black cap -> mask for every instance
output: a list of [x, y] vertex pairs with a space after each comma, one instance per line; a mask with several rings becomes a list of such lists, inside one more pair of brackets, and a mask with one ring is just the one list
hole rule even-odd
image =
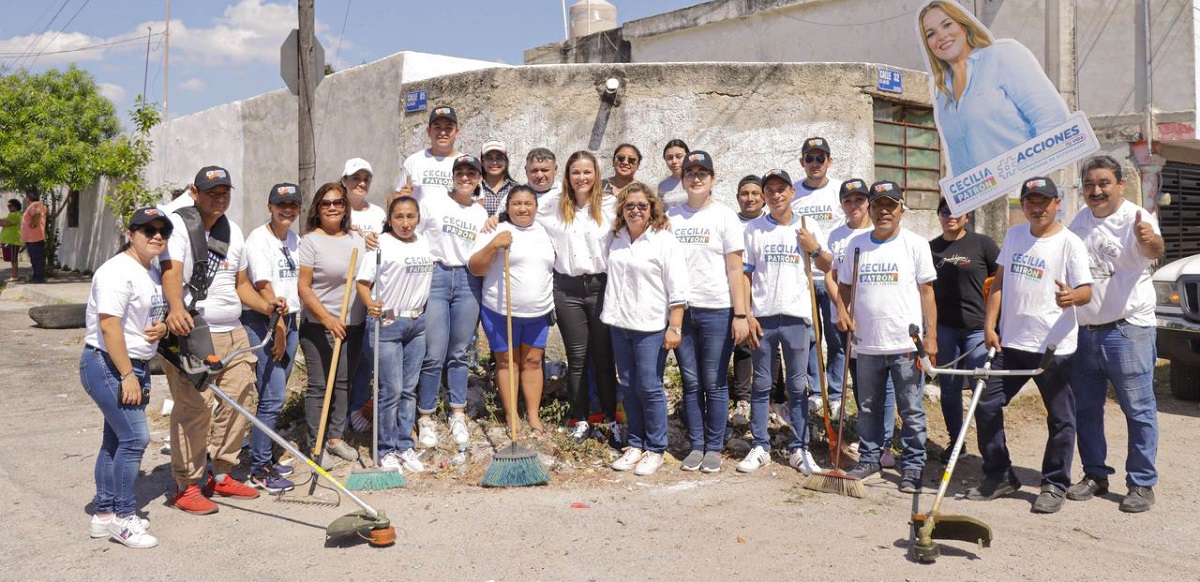
[[137, 209], [129, 220], [128, 229], [135, 230], [156, 220], [160, 220], [165, 223], [164, 230], [164, 238], [169, 238], [170, 234], [173, 229], [173, 225], [168, 216], [164, 211], [154, 207], [146, 207]]
[[868, 197], [869, 202], [873, 202], [880, 198], [889, 198], [900, 203], [904, 203], [904, 195], [903, 191], [899, 185], [892, 181], [884, 180], [875, 182], [871, 187]]
[[217, 186], [228, 186], [232, 188], [231, 180], [228, 171], [221, 167], [217, 166], [206, 166], [199, 171], [194, 179], [193, 183], [197, 190], [203, 192], [211, 189]]
[[748, 184], [756, 184], [761, 188], [762, 184], [762, 180], [757, 176], [751, 174], [744, 177], [739, 181], [737, 188], [738, 191], [744, 186]]
[[474, 156], [468, 154], [464, 154], [455, 159], [452, 166], [452, 171], [457, 170], [460, 166], [467, 165], [482, 173], [482, 166], [480, 160]]
[[831, 156], [831, 150], [826, 139], [822, 137], [812, 137], [805, 140], [800, 154], [804, 155], [814, 150], [821, 151]]
[[844, 198], [852, 194], [860, 194], [869, 198], [869, 190], [867, 185], [864, 180], [857, 178], [852, 178], [842, 183], [839, 190], [839, 199]]
[[287, 202], [294, 202], [298, 204], [302, 204], [302, 198], [297, 185], [290, 183], [280, 183], [273, 186], [269, 194], [268, 203], [272, 205], [278, 205]]
[[681, 172], [697, 166], [704, 168], [710, 172], [714, 171], [712, 159], [710, 155], [706, 152], [701, 150], [694, 150], [685, 155], [681, 168]]
[[769, 179], [779, 179], [785, 181], [788, 186], [792, 186], [793, 182], [788, 173], [782, 169], [771, 169], [762, 176], [761, 184], [765, 187]]
[[1059, 192], [1054, 182], [1049, 177], [1034, 177], [1025, 181], [1022, 186], [1020, 197], [1023, 200], [1027, 195], [1038, 194], [1054, 199], [1060, 198]]
[[451, 106], [440, 105], [431, 110], [428, 123], [431, 124], [439, 118], [446, 118], [457, 124], [458, 122], [455, 110]]

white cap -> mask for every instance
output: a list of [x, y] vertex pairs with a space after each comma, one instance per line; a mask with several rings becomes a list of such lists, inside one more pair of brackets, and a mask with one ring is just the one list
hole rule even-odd
[[353, 158], [346, 161], [342, 175], [344, 177], [352, 175], [358, 171], [364, 169], [373, 175], [373, 170], [369, 162], [361, 158]]
[[506, 146], [504, 142], [496, 138], [491, 138], [484, 143], [481, 149], [481, 155], [493, 151], [499, 151], [507, 157], [508, 154]]

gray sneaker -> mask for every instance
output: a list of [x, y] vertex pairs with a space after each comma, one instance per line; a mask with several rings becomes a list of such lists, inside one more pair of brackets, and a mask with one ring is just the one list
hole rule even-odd
[[921, 490], [922, 486], [922, 469], [916, 468], [911, 468], [903, 470], [903, 475], [899, 483], [899, 491], [907, 494], [915, 493]]
[[1107, 493], [1109, 489], [1109, 484], [1107, 478], [1099, 478], [1085, 474], [1082, 480], [1068, 488], [1066, 494], [1066, 498], [1075, 501], [1083, 501], [1092, 499], [1095, 495], [1102, 495]]
[[865, 480], [879, 473], [881, 469], [879, 463], [874, 463], [859, 461], [847, 474], [848, 476], [861, 481]]
[[716, 473], [720, 471], [723, 459], [722, 454], [718, 451], [709, 451], [703, 454], [703, 460], [700, 466], [700, 471], [706, 473]]
[[1065, 491], [1056, 486], [1047, 484], [1042, 486], [1041, 492], [1033, 504], [1031, 509], [1032, 513], [1045, 514], [1057, 513], [1061, 508], [1065, 500]]
[[1128, 494], [1122, 500], [1119, 506], [1120, 511], [1127, 513], [1139, 513], [1149, 510], [1155, 502], [1155, 498], [1152, 487], [1140, 486], [1129, 486]]
[[702, 462], [704, 458], [704, 452], [699, 450], [693, 450], [681, 461], [681, 469], [684, 471], [696, 471], [701, 468]]

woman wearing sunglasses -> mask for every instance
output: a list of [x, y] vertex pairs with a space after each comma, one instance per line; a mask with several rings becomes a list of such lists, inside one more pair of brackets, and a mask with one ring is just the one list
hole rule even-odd
[[[296, 257], [299, 251], [299, 238], [290, 228], [300, 214], [302, 199], [297, 184], [281, 183], [273, 187], [268, 196], [269, 221], [254, 230], [245, 238], [249, 280], [267, 303], [276, 304], [282, 299], [287, 304], [287, 314], [279, 319], [274, 329], [273, 343], [256, 352], [256, 385], [258, 393], [258, 404], [255, 416], [268, 426], [274, 427], [283, 406], [286, 395], [286, 385], [292, 369], [299, 339], [296, 319], [301, 307], [297, 287], [299, 273]], [[292, 489], [294, 484], [283, 475], [291, 472], [291, 467], [275, 464], [273, 456], [273, 443], [267, 435], [255, 427], [250, 433], [250, 475], [247, 485], [273, 493]], [[243, 305], [241, 321], [251, 345], [258, 345], [266, 334], [271, 317]]]
[[135, 489], [144, 450], [150, 440], [145, 408], [149, 400], [150, 378], [149, 360], [155, 356], [158, 341], [166, 335], [165, 310], [159, 268], [152, 262], [165, 248], [172, 231], [172, 224], [164, 212], [153, 207], [136, 210], [128, 224], [127, 242], [116, 255], [104, 263], [93, 276], [86, 311], [85, 343], [79, 367], [82, 386], [98, 407], [104, 417], [102, 446], [96, 459], [94, 475], [96, 486], [90, 530], [92, 538], [110, 537], [130, 548], [150, 548], [157, 545], [157, 539], [146, 531], [150, 523], [136, 515]]
[[489, 217], [497, 215], [503, 208], [503, 204], [513, 187], [517, 186], [517, 182], [510, 177], [510, 164], [506, 144], [498, 139], [493, 138], [486, 141], [481, 149], [480, 159], [483, 169], [483, 180], [481, 184], [480, 201], [486, 210]]
[[[299, 343], [307, 365], [308, 381], [305, 396], [305, 410], [310, 438], [316, 438], [321, 421], [327, 378], [331, 365], [336, 369], [331, 408], [327, 420], [326, 441], [322, 451], [349, 461], [359, 460], [359, 452], [342, 440], [345, 429], [349, 396], [349, 381], [363, 351], [365, 308], [352, 295], [344, 319], [341, 313], [347, 277], [356, 267], [350, 262], [355, 248], [360, 256], [365, 252], [365, 241], [359, 233], [352, 229], [349, 202], [344, 189], [340, 184], [331, 182], [321, 186], [315, 195], [306, 220], [306, 233], [300, 240], [298, 248], [298, 296], [303, 306], [303, 316], [299, 334]], [[333, 363], [333, 347], [337, 339], [343, 340], [338, 362]], [[320, 461], [323, 466], [331, 466], [323, 456]]]
[[617, 192], [633, 182], [642, 157], [639, 149], [631, 144], [625, 143], [618, 146], [614, 151], [613, 162], [614, 175], [601, 181], [601, 187], [605, 197], [614, 197]]

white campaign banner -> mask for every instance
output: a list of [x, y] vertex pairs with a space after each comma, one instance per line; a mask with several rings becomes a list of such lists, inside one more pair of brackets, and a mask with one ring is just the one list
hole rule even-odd
[[1069, 116], [1065, 122], [961, 174], [942, 179], [939, 184], [953, 215], [960, 216], [1019, 189], [1025, 180], [1034, 176], [1044, 176], [1065, 166], [1082, 160], [1099, 150], [1099, 143], [1084, 113], [1077, 111]]

